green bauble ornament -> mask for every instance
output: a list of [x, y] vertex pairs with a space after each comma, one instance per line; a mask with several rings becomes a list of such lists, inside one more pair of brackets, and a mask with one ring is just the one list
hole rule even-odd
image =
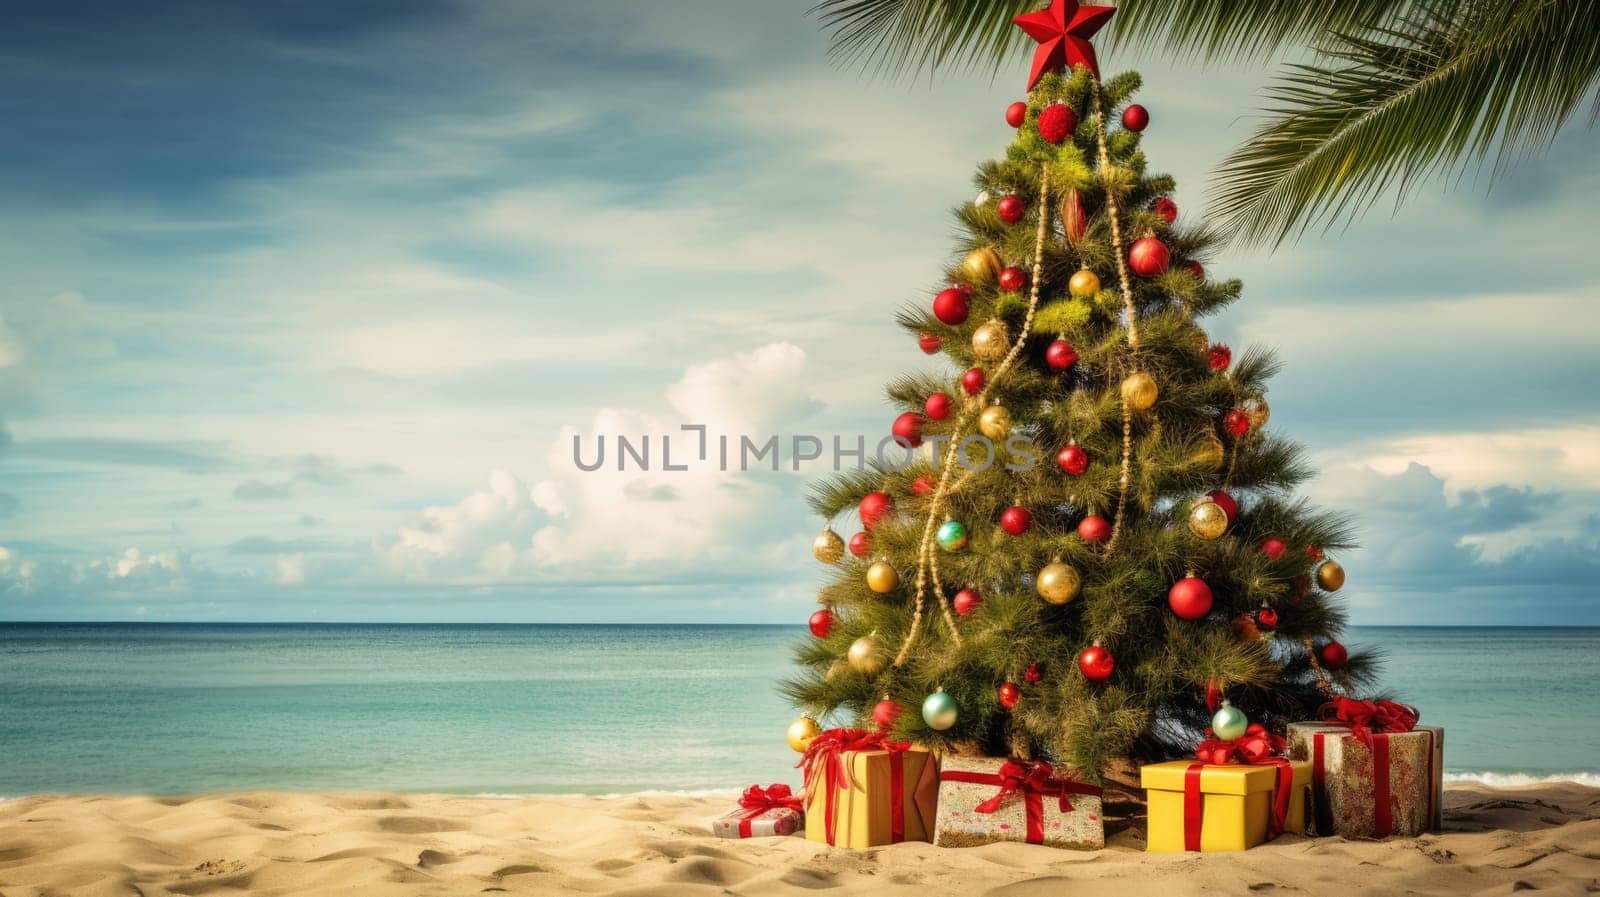
[[944, 551], [957, 552], [964, 550], [968, 546], [969, 536], [966, 527], [958, 521], [952, 520], [946, 520], [939, 527], [936, 533], [936, 541]]
[[957, 722], [958, 708], [954, 698], [941, 690], [927, 696], [922, 707], [922, 715], [925, 722], [930, 728], [939, 731], [949, 730]]
[[1249, 721], [1244, 712], [1233, 706], [1228, 700], [1223, 700], [1221, 706], [1214, 715], [1212, 719], [1212, 729], [1216, 738], [1223, 740], [1232, 740], [1242, 737], [1248, 729]]

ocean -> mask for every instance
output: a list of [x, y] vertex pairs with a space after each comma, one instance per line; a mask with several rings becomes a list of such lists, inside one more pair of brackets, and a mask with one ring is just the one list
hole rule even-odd
[[[795, 715], [774, 688], [791, 666], [790, 646], [805, 630], [794, 626], [420, 625], [0, 624], [0, 798], [43, 793], [113, 792], [171, 794], [243, 789], [382, 790], [510, 795], [528, 793], [722, 792], [750, 784], [799, 780], [783, 731]], [[1600, 628], [1446, 628], [1356, 627], [1346, 643], [1385, 648], [1388, 690], [1422, 709], [1424, 721], [1447, 727], [1447, 774], [1499, 783], [1565, 778], [1600, 785], [1600, 718], [1593, 692], [1600, 680]]]

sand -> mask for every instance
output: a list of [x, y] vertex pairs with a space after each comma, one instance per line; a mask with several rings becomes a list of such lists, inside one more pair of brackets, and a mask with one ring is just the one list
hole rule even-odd
[[1372, 843], [1289, 837], [1242, 854], [1146, 855], [1134, 804], [1123, 819], [1108, 805], [1110, 847], [1088, 854], [1012, 843], [945, 851], [920, 842], [864, 851], [831, 850], [798, 837], [724, 841], [710, 836], [706, 822], [732, 801], [663, 795], [598, 798], [543, 797], [492, 799], [439, 795], [247, 793], [181, 798], [119, 797], [31, 797], [0, 803], [0, 895], [328, 895], [607, 894], [667, 897], [726, 895], [970, 895], [1157, 894], [1168, 897], [1196, 894], [1502, 894], [1523, 890], [1562, 895], [1600, 892], [1600, 791], [1571, 784], [1519, 788], [1452, 787], [1447, 794], [1447, 830], [1442, 834]]

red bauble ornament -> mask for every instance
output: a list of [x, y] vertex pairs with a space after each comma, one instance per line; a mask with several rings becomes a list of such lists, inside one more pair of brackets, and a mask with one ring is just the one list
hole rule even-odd
[[1081, 538], [1090, 543], [1098, 543], [1109, 539], [1111, 532], [1111, 525], [1105, 518], [1098, 515], [1088, 515], [1080, 522], [1077, 529]]
[[1000, 524], [1003, 530], [1014, 537], [1025, 533], [1032, 525], [1031, 513], [1023, 506], [1011, 506], [1001, 513]]
[[1300, 576], [1291, 581], [1291, 588], [1289, 594], [1289, 600], [1291, 604], [1298, 606], [1309, 592], [1311, 584], [1310, 578], [1306, 576]]
[[914, 494], [920, 497], [932, 493], [937, 486], [932, 477], [924, 475], [916, 477], [911, 484], [911, 488]]
[[1195, 278], [1202, 280], [1205, 278], [1205, 270], [1202, 264], [1197, 261], [1193, 261], [1188, 264], [1187, 269]]
[[1113, 674], [1115, 666], [1114, 658], [1110, 651], [1097, 642], [1079, 653], [1078, 664], [1083, 675], [1091, 681], [1099, 682], [1107, 680]]
[[1321, 560], [1324, 556], [1324, 552], [1319, 546], [1313, 545], [1308, 545], [1306, 551], [1308, 558], [1315, 560]]
[[1026, 212], [1026, 205], [1020, 197], [1014, 194], [1008, 194], [997, 203], [996, 210], [1002, 221], [1008, 224], [1015, 224], [1023, 218]]
[[1167, 197], [1162, 196], [1152, 200], [1151, 209], [1161, 215], [1168, 224], [1173, 223], [1178, 215], [1178, 206], [1174, 201]]
[[964, 391], [970, 395], [977, 395], [982, 391], [985, 381], [985, 373], [981, 368], [973, 367], [963, 374], [961, 381]]
[[1345, 665], [1348, 659], [1348, 651], [1339, 641], [1330, 641], [1321, 648], [1320, 657], [1323, 665], [1331, 669], [1340, 669]]
[[858, 505], [858, 513], [865, 528], [869, 530], [894, 510], [893, 498], [883, 491], [873, 491], [864, 496]]
[[1089, 461], [1087, 453], [1080, 447], [1075, 444], [1070, 444], [1058, 452], [1057, 461], [1062, 470], [1072, 476], [1080, 476], [1086, 471]]
[[924, 419], [919, 413], [907, 411], [903, 413], [896, 418], [892, 425], [891, 430], [897, 444], [906, 448], [915, 448], [921, 445]]
[[1208, 363], [1211, 368], [1217, 371], [1224, 371], [1231, 362], [1231, 350], [1225, 343], [1212, 344], [1208, 351]]
[[959, 616], [967, 616], [974, 612], [982, 602], [982, 598], [976, 590], [969, 588], [965, 588], [958, 591], [952, 599], [952, 607]]
[[928, 419], [936, 421], [945, 420], [949, 415], [953, 407], [953, 401], [949, 395], [941, 391], [931, 394], [925, 402], [925, 413]]
[[1019, 703], [1021, 695], [1020, 688], [1012, 682], [1005, 682], [997, 688], [997, 697], [1002, 707], [1008, 710], [1012, 709]]
[[873, 721], [880, 731], [887, 731], [892, 728], [903, 710], [901, 706], [886, 697], [875, 705], [872, 715]]
[[1229, 434], [1237, 438], [1246, 434], [1250, 428], [1250, 420], [1246, 413], [1238, 409], [1228, 411], [1223, 420], [1224, 428]]
[[1126, 129], [1136, 132], [1142, 132], [1149, 123], [1150, 117], [1147, 109], [1140, 104], [1132, 104], [1125, 109], [1122, 116], [1122, 123]]
[[818, 638], [826, 638], [831, 630], [833, 618], [830, 608], [823, 608], [814, 612], [810, 617], [808, 623], [811, 633]]
[[924, 353], [929, 355], [937, 353], [942, 348], [942, 341], [940, 337], [930, 333], [921, 333], [918, 339], [918, 345]]
[[1025, 671], [1024, 678], [1030, 684], [1035, 684], [1042, 680], [1042, 672], [1037, 663], [1030, 663]]
[[1008, 125], [1014, 128], [1018, 128], [1022, 126], [1026, 120], [1027, 108], [1027, 103], [1019, 100], [1008, 105], [1005, 111], [1005, 119]]
[[1278, 613], [1275, 609], [1268, 607], [1264, 607], [1257, 611], [1255, 617], [1258, 626], [1270, 629], [1276, 627], [1279, 621], [1279, 617]]
[[1039, 134], [1046, 142], [1059, 145], [1069, 138], [1077, 125], [1077, 117], [1070, 107], [1063, 104], [1053, 104], [1041, 111], [1038, 121]]
[[1163, 242], [1152, 236], [1145, 236], [1135, 241], [1129, 250], [1128, 259], [1130, 267], [1136, 274], [1145, 277], [1154, 277], [1167, 270], [1170, 264], [1170, 252]]
[[858, 558], [863, 558], [869, 555], [871, 551], [870, 537], [866, 531], [859, 531], [850, 538], [847, 544], [849, 550], [852, 555]]
[[1229, 494], [1222, 490], [1213, 490], [1207, 494], [1207, 498], [1220, 506], [1227, 516], [1229, 522], [1231, 525], [1238, 513], [1237, 503]]
[[958, 326], [966, 321], [970, 312], [970, 292], [955, 287], [942, 290], [935, 298], [933, 304], [933, 312], [939, 321], [950, 326]]
[[1213, 604], [1213, 595], [1209, 586], [1201, 578], [1190, 576], [1175, 583], [1169, 591], [1169, 606], [1176, 615], [1185, 620], [1196, 620], [1205, 616], [1211, 611]]
[[1261, 550], [1269, 559], [1276, 560], [1282, 557], [1286, 551], [1287, 546], [1282, 540], [1275, 537], [1270, 537], [1261, 543]]
[[1016, 292], [1021, 290], [1026, 283], [1026, 273], [1018, 266], [1006, 266], [998, 276], [998, 284], [1001, 290], [1008, 292]]
[[1064, 339], [1057, 339], [1048, 345], [1045, 355], [1045, 359], [1048, 366], [1055, 370], [1062, 371], [1066, 370], [1073, 366], [1079, 357], [1071, 343]]
[[1116, 11], [1114, 7], [1080, 6], [1076, 0], [1052, 0], [1045, 9], [1015, 17], [1014, 24], [1038, 42], [1028, 82], [1028, 90], [1032, 90], [1045, 73], [1083, 64], [1098, 80], [1099, 73], [1095, 52], [1089, 40]]

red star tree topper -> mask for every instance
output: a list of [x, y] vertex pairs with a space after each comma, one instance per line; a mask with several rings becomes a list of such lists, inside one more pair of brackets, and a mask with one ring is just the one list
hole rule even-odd
[[1075, 0], [1052, 0], [1046, 9], [1016, 17], [1013, 23], [1038, 42], [1027, 89], [1031, 90], [1046, 72], [1061, 70], [1080, 64], [1086, 66], [1098, 80], [1099, 74], [1095, 52], [1089, 40], [1109, 19], [1115, 11], [1115, 7], [1081, 6]]

